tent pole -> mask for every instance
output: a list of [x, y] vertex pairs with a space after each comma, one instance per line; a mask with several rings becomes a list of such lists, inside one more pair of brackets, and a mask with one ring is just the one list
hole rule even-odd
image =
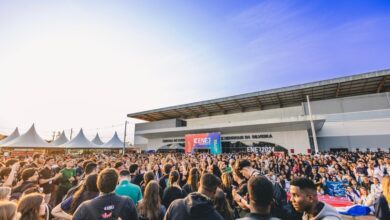
[[122, 155], [126, 154], [125, 153], [126, 138], [127, 124], [127, 119], [125, 122], [124, 135], [124, 139], [123, 150]]

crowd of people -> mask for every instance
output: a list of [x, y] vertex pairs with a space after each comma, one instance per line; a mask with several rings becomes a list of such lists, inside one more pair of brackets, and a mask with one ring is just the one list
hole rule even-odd
[[0, 220], [75, 219], [138, 219], [142, 220], [221, 219], [285, 219], [289, 220], [302, 219], [342, 219], [337, 211], [331, 206], [319, 200], [321, 194], [334, 194], [335, 190], [330, 187], [335, 183], [342, 186], [343, 196], [353, 203], [371, 207], [373, 215], [382, 220], [390, 220], [390, 154], [382, 152], [345, 152], [333, 153], [326, 152], [314, 155], [252, 154], [227, 154], [213, 155], [205, 153], [190, 154], [168, 153], [134, 154], [45, 155], [37, 154], [30, 156], [0, 157]]

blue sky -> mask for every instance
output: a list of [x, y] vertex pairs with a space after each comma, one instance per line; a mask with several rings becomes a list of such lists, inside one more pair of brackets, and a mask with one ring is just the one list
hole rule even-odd
[[2, 77], [0, 91], [1, 108], [0, 113], [0, 133], [8, 133], [17, 125], [24, 131], [34, 121], [43, 137], [48, 137], [53, 130], [87, 128], [86, 134], [91, 137], [98, 131], [106, 139], [112, 135], [114, 130], [121, 132], [123, 128], [117, 125], [125, 120], [127, 113], [262, 90], [390, 68], [390, 1], [319, 0], [315, 1], [107, 1], [36, 1], [32, 0], [18, 1], [0, 0], [0, 72]]

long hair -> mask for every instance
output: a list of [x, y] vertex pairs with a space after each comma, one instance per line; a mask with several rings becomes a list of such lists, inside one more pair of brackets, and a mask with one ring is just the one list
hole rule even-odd
[[13, 220], [16, 214], [17, 208], [17, 207], [16, 203], [8, 201], [0, 201], [0, 219], [3, 220]]
[[189, 177], [187, 181], [187, 183], [190, 187], [192, 192], [194, 192], [198, 191], [198, 186], [200, 178], [200, 173], [198, 169], [194, 167], [195, 168], [191, 168], [189, 175]]
[[382, 178], [382, 186], [383, 194], [389, 204], [390, 204], [390, 176], [386, 176]]
[[233, 182], [232, 177], [227, 173], [223, 173], [221, 177], [223, 188], [226, 190], [230, 190], [231, 188], [231, 186]]
[[91, 199], [97, 196], [99, 192], [98, 188], [97, 187], [97, 174], [92, 174], [94, 175], [89, 175], [86, 180], [81, 187], [77, 190], [73, 196], [73, 197], [70, 208], [70, 213], [73, 214], [81, 203], [84, 201]]
[[226, 198], [225, 194], [221, 189], [217, 189], [214, 201], [214, 205], [216, 210], [221, 214], [224, 219], [228, 220], [232, 220], [234, 219], [233, 215], [233, 211], [229, 204], [229, 203]]
[[154, 179], [147, 184], [145, 191], [143, 200], [138, 204], [138, 210], [141, 217], [145, 217], [149, 219], [150, 220], [158, 220], [159, 216], [160, 207], [161, 203], [159, 195], [159, 186], [158, 184]]
[[33, 193], [22, 197], [20, 201], [19, 202], [17, 211], [21, 213], [21, 216], [19, 220], [39, 220], [40, 218], [39, 212], [40, 208], [40, 206], [44, 200], [43, 194]]
[[171, 171], [169, 175], [169, 186], [167, 187], [171, 187], [174, 183], [176, 183], [180, 180], [180, 176], [178, 172], [179, 171], [174, 170], [176, 171]]

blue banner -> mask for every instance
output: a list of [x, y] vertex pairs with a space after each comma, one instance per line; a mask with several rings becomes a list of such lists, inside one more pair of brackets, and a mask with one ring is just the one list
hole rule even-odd
[[342, 182], [340, 182], [326, 181], [326, 191], [325, 193], [331, 196], [344, 197], [346, 192], [345, 193], [344, 183]]

